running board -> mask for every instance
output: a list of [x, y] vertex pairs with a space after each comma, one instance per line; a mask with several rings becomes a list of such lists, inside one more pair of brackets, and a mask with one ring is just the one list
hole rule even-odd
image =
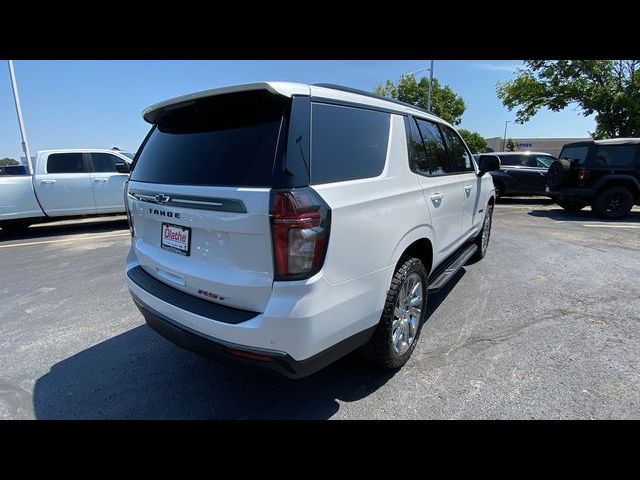
[[469, 259], [477, 250], [478, 246], [474, 243], [462, 250], [460, 252], [450, 264], [439, 273], [435, 272], [436, 276], [429, 282], [428, 293], [434, 293], [442, 288], [457, 272]]

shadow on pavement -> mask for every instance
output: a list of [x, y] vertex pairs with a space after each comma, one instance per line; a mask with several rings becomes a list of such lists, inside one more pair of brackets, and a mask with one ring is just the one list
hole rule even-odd
[[128, 229], [127, 219], [121, 216], [113, 217], [101, 217], [91, 221], [82, 220], [63, 224], [49, 224], [45, 223], [33, 225], [23, 231], [17, 232], [4, 232], [0, 227], [0, 241], [34, 239], [59, 236], [98, 233], [108, 233]]
[[[48, 373], [37, 380], [33, 392], [34, 412], [39, 419], [327, 419], [340, 409], [340, 402], [351, 402], [361, 400], [381, 388], [396, 372], [374, 366], [353, 353], [311, 376], [298, 380], [290, 380], [275, 374], [222, 364], [183, 350], [167, 341], [147, 326], [142, 325], [87, 349], [54, 365]], [[463, 267], [439, 292], [429, 295], [428, 316], [432, 315], [466, 272]], [[371, 410], [368, 417], [375, 417], [375, 410]]]
[[528, 212], [528, 215], [547, 218], [558, 221], [594, 222], [601, 223], [640, 223], [640, 211], [632, 211], [624, 218], [616, 220], [610, 220], [599, 217], [591, 211], [568, 212], [560, 207], [548, 210], [533, 210]]
[[36, 382], [33, 397], [35, 414], [38, 419], [263, 419], [279, 418], [326, 419], [340, 410], [338, 401], [349, 402], [364, 398], [385, 384], [396, 372], [376, 368], [355, 355], [349, 355], [314, 375], [296, 381], [265, 372], [221, 364], [180, 349], [161, 337], [147, 326], [143, 325], [94, 346], [58, 363]]

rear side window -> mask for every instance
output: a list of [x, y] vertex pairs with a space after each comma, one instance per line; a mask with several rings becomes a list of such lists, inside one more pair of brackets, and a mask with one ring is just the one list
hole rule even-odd
[[47, 173], [84, 173], [87, 171], [84, 164], [83, 153], [55, 153], [49, 155], [47, 161]]
[[408, 117], [405, 124], [409, 130], [408, 134], [410, 155], [410, 169], [415, 173], [425, 176], [430, 175], [430, 171], [429, 164], [425, 148], [419, 131], [415, 119]]
[[448, 160], [447, 153], [443, 138], [440, 129], [437, 124], [426, 120], [416, 119], [425, 147], [428, 161], [430, 166], [431, 175], [436, 176], [451, 173], [451, 168]]
[[456, 132], [449, 127], [442, 125], [441, 127], [449, 155], [450, 162], [453, 173], [472, 172], [474, 171], [471, 155], [467, 151], [463, 142]]
[[634, 159], [636, 148], [631, 145], [619, 145], [615, 146], [611, 145], [596, 145], [594, 151], [593, 159], [591, 163], [594, 167], [627, 168], [632, 168], [634, 165]]
[[390, 114], [382, 112], [350, 107], [316, 103], [312, 105], [311, 162], [311, 182], [318, 184], [374, 177], [382, 173], [386, 160], [389, 137]]
[[95, 172], [117, 172], [116, 165], [118, 163], [124, 163], [124, 161], [118, 157], [114, 155], [106, 153], [91, 153], [91, 157], [93, 166]]
[[139, 155], [130, 178], [135, 181], [154, 183], [219, 186], [271, 187], [272, 182], [274, 162], [280, 132], [289, 99], [262, 91], [229, 94], [201, 99], [173, 109], [160, 119], [148, 137]]

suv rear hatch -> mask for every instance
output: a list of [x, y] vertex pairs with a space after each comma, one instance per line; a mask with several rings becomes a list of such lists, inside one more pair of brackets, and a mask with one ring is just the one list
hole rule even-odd
[[[272, 188], [290, 188], [308, 185], [308, 165], [304, 164], [308, 141], [308, 115], [296, 100], [263, 88], [198, 98], [168, 106], [150, 116], [154, 125], [136, 156], [126, 194], [133, 233], [132, 246], [138, 261], [146, 272], [166, 284], [197, 297], [236, 308], [258, 312], [264, 311], [272, 290], [274, 278], [270, 215], [270, 193]], [[295, 151], [286, 158], [288, 132], [301, 130]]]

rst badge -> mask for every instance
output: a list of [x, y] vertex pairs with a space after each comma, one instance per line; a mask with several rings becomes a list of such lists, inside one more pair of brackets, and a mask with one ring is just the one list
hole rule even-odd
[[191, 228], [166, 223], [162, 223], [161, 236], [161, 248], [181, 255], [188, 256], [190, 255]]

